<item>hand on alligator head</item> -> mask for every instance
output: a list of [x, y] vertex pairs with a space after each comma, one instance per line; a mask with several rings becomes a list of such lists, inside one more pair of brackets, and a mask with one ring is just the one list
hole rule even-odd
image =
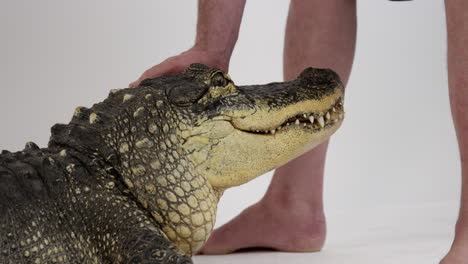
[[178, 55], [168, 58], [162, 62], [148, 69], [135, 81], [129, 84], [129, 87], [136, 87], [145, 79], [158, 77], [165, 74], [180, 73], [184, 71], [192, 62], [200, 62], [210, 67], [222, 69], [226, 72], [228, 71], [229, 63], [229, 56], [223, 53], [206, 50], [194, 47]]

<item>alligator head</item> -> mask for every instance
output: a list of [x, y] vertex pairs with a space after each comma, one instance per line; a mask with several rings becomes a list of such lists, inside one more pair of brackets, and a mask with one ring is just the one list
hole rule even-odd
[[[288, 82], [246, 86], [236, 86], [228, 75], [217, 69], [209, 68], [201, 64], [192, 64], [184, 73], [167, 78], [166, 83], [166, 92], [167, 100], [176, 109], [190, 120], [186, 129], [177, 132], [183, 139], [182, 147], [189, 158], [195, 165], [198, 174], [204, 175], [213, 187], [225, 188], [242, 184], [266, 172], [282, 165], [313, 148], [331, 136], [342, 123], [344, 113], [342, 104], [343, 87], [337, 74], [330, 70], [307, 68], [295, 80]], [[155, 80], [148, 80], [141, 85], [151, 85]]]

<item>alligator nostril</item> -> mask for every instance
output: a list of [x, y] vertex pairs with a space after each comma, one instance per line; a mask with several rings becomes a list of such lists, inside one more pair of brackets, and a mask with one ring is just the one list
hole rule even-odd
[[332, 78], [336, 77], [337, 74], [332, 70], [328, 69], [314, 68], [309, 67], [302, 71], [302, 72], [299, 76], [299, 78], [307, 79], [312, 78], [321, 78], [325, 77]]
[[297, 77], [303, 81], [306, 81], [308, 84], [313, 85], [326, 85], [339, 79], [337, 74], [333, 71], [329, 69], [311, 68], [307, 68]]

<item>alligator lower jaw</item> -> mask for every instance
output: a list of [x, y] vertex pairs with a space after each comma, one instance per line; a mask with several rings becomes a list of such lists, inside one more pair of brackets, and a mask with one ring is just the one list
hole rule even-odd
[[344, 113], [343, 104], [341, 98], [327, 110], [323, 112], [317, 112], [299, 113], [291, 117], [287, 117], [283, 123], [274, 127], [266, 129], [245, 130], [241, 130], [241, 131], [254, 134], [263, 135], [273, 135], [283, 130], [291, 129], [295, 129], [299, 128], [309, 130], [313, 132], [321, 130], [333, 126], [337, 123], [341, 122], [344, 117]]

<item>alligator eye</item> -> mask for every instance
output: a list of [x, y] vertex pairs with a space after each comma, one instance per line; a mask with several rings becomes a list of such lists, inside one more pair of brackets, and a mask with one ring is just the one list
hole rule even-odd
[[224, 87], [227, 83], [226, 79], [225, 79], [223, 74], [219, 72], [215, 74], [214, 74], [211, 79], [211, 85], [213, 86], [217, 86]]
[[208, 90], [208, 86], [204, 85], [198, 85], [191, 80], [178, 80], [178, 83], [174, 84], [167, 89], [166, 92], [169, 100], [176, 105], [181, 106], [188, 106], [192, 104], [201, 98]]

